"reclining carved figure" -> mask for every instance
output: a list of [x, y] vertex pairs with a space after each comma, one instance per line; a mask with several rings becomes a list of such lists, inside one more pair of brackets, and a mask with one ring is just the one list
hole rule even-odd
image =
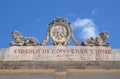
[[109, 33], [107, 32], [101, 32], [99, 35], [94, 38], [92, 37], [88, 39], [83, 40], [81, 44], [83, 46], [110, 46], [110, 43], [105, 43], [105, 40], [108, 39], [109, 35]]
[[38, 40], [36, 38], [32, 37], [25, 37], [18, 31], [12, 31], [11, 35], [12, 33], [12, 38], [15, 39], [15, 42], [11, 42], [10, 45], [11, 46], [37, 46], [38, 44]]

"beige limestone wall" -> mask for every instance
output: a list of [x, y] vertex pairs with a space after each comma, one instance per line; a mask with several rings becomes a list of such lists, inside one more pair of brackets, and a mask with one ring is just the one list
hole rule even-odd
[[41, 61], [120, 61], [120, 49], [112, 49], [108, 47], [98, 46], [100, 47], [94, 47], [84, 46], [86, 47], [80, 46], [68, 46], [64, 47], [58, 46], [27, 46], [29, 47], [23, 46], [12, 46], [14, 47], [6, 48], [2, 49], [1, 47], [0, 52], [0, 60], [3, 61], [20, 61], [24, 60]]

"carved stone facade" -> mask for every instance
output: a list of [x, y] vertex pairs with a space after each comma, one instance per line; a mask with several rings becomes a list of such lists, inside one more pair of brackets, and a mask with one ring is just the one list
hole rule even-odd
[[[9, 48], [1, 48], [0, 51], [0, 75], [25, 75], [40, 75], [44, 75], [46, 76], [51, 75], [56, 77], [56, 79], [66, 79], [70, 77], [68, 76], [74, 75], [72, 76], [89, 75], [100, 75], [102, 76], [106, 74], [107, 76], [110, 75], [120, 75], [120, 49], [111, 49], [110, 47], [110, 43], [105, 42], [109, 35], [108, 32], [102, 32], [97, 36], [94, 39], [93, 37], [86, 39], [81, 42], [81, 47], [80, 45], [80, 41], [78, 42], [75, 38], [69, 22], [63, 18], [55, 18], [49, 25], [47, 35], [45, 39], [39, 44], [38, 40], [36, 38], [32, 37], [27, 37], [23, 36], [20, 32], [16, 31], [14, 31], [10, 34], [12, 34], [12, 38], [15, 39], [15, 42], [11, 42]], [[49, 39], [51, 39], [52, 43], [55, 46], [46, 46]], [[67, 43], [68, 45], [70, 39], [71, 39], [75, 46], [67, 46]]]
[[[80, 75], [84, 73], [85, 74], [91, 74], [91, 73], [95, 75], [96, 71], [91, 69], [98, 69], [100, 70], [97, 70], [97, 74], [101, 73], [101, 68], [102, 70], [102, 75], [106, 73], [103, 71], [107, 71], [108, 74], [116, 74], [120, 75], [120, 49], [112, 49], [108, 46], [110, 46], [110, 43], [106, 43], [105, 41], [108, 37], [109, 36], [108, 32], [104, 32], [100, 33], [97, 37], [93, 38], [93, 37], [83, 40], [81, 44], [83, 46], [80, 46], [80, 42], [77, 41], [74, 36], [72, 31], [71, 26], [69, 22], [63, 18], [55, 18], [49, 25], [47, 35], [45, 39], [39, 44], [38, 40], [36, 38], [28, 37], [24, 37], [21, 33], [17, 31], [13, 31], [12, 34], [12, 38], [15, 39], [15, 42], [11, 42], [10, 45], [11, 46], [10, 48], [0, 49], [0, 74], [4, 75], [9, 74], [19, 75], [24, 74], [22, 75], [29, 74], [39, 74], [37, 75], [44, 74], [51, 74], [56, 76], [56, 79], [67, 79], [68, 74], [69, 75], [73, 75], [77, 74]], [[75, 45], [76, 46], [65, 46], [69, 43], [69, 39], [71, 39]], [[49, 39], [51, 39], [54, 46], [46, 46], [47, 43]], [[111, 69], [109, 73], [108, 69]], [[11, 69], [12, 70], [7, 70], [7, 69]], [[88, 69], [88, 71], [85, 70]], [[115, 69], [117, 70], [112, 70]]]

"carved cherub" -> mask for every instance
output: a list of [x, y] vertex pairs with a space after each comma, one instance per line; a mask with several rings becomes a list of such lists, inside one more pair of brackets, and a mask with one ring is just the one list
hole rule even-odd
[[91, 37], [91, 38], [83, 40], [81, 44], [81, 45], [86, 46], [110, 46], [110, 43], [105, 43], [106, 39], [108, 39], [109, 35], [109, 33], [107, 32], [101, 32], [99, 35], [94, 38]]
[[11, 32], [13, 40], [14, 38], [15, 40], [15, 42], [11, 42], [10, 45], [11, 46], [37, 46], [38, 44], [38, 40], [36, 38], [32, 37], [24, 37], [20, 32], [15, 30], [16, 31], [13, 31]]

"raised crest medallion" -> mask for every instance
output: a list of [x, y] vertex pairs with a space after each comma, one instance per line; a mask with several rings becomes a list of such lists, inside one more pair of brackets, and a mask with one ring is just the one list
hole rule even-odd
[[58, 46], [66, 46], [67, 45], [70, 38], [72, 39], [75, 45], [80, 45], [77, 41], [73, 36], [71, 27], [69, 22], [63, 18], [57, 18], [55, 19], [49, 24], [47, 37], [46, 38], [41, 44], [42, 45], [46, 45], [47, 42], [49, 38], [49, 36], [52, 40], [53, 45]]

